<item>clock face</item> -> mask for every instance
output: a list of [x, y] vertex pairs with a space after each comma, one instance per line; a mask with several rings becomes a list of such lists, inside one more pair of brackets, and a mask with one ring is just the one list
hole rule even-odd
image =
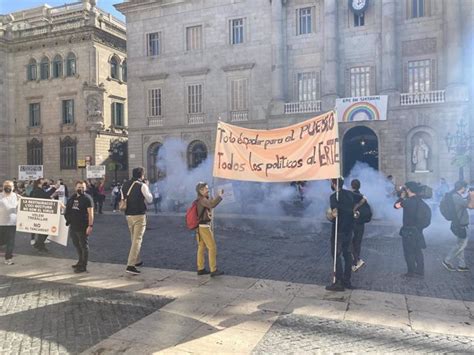
[[351, 5], [353, 10], [358, 11], [364, 9], [367, 4], [367, 1], [365, 0], [352, 0]]

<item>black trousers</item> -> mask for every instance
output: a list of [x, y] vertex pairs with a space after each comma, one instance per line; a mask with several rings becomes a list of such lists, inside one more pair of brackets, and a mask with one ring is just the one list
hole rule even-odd
[[360, 258], [361, 247], [362, 239], [363, 237], [365, 224], [354, 224], [353, 231], [352, 248], [353, 260], [353, 264], [356, 265]]
[[424, 274], [424, 259], [422, 249], [422, 242], [418, 236], [407, 236], [402, 238], [402, 242], [404, 255], [407, 266], [408, 273], [416, 273], [422, 275]]
[[77, 251], [78, 255], [78, 265], [84, 268], [87, 268], [88, 256], [89, 252], [88, 237], [85, 230], [83, 231], [77, 231], [70, 228], [69, 231], [69, 235]]
[[[351, 243], [352, 231], [350, 232], [344, 232], [338, 233], [338, 237], [336, 257], [336, 282], [341, 282], [345, 284], [350, 284], [351, 275], [352, 269], [352, 262]], [[332, 232], [331, 243], [331, 252], [334, 259], [335, 238]]]
[[34, 247], [40, 250], [43, 249], [45, 249], [45, 240], [47, 239], [48, 235], [46, 235], [36, 234], [36, 241], [34, 245]]
[[12, 258], [13, 256], [13, 251], [15, 243], [15, 239], [16, 227], [15, 225], [11, 226], [10, 225], [6, 226], [0, 226], [0, 244], [2, 245], [6, 245], [5, 255], [5, 259], [7, 260]]

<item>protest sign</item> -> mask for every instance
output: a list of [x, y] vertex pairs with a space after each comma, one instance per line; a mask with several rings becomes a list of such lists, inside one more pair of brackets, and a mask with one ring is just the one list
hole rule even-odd
[[324, 114], [303, 122], [287, 127], [270, 130], [255, 130], [218, 122], [213, 172], [214, 177], [237, 180], [267, 182], [280, 182], [316, 180], [340, 177], [340, 157], [337, 119], [334, 110]]
[[59, 231], [60, 217], [61, 217], [60, 212], [59, 201], [47, 199], [25, 198], [21, 198], [20, 201], [17, 216], [17, 231], [29, 233], [58, 236]]
[[106, 166], [104, 165], [92, 166], [88, 165], [86, 168], [86, 175], [87, 179], [89, 179], [104, 178], [106, 174]]
[[336, 99], [336, 111], [338, 115], [338, 122], [344, 122], [369, 121], [387, 120], [387, 106], [388, 96], [384, 95], [378, 96], [354, 97], [347, 98]]
[[19, 167], [18, 180], [22, 181], [31, 180], [35, 180], [41, 178], [43, 178], [43, 165], [19, 165]]
[[67, 246], [69, 227], [70, 226], [66, 226], [66, 221], [63, 215], [61, 215], [60, 218], [59, 229], [58, 234], [57, 236], [49, 235], [48, 236], [48, 240], [59, 244], [65, 246]]

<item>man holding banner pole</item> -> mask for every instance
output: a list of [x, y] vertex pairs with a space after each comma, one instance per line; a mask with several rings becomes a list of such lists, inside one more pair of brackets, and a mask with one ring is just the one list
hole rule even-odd
[[330, 197], [330, 209], [334, 211], [335, 217], [333, 221], [331, 236], [331, 249], [334, 260], [333, 268], [334, 274], [332, 284], [325, 288], [329, 291], [343, 291], [346, 289], [353, 289], [351, 282], [352, 262], [351, 243], [354, 220], [353, 212], [354, 202], [352, 192], [342, 188], [344, 183], [344, 179], [340, 178], [331, 180], [331, 188], [334, 192]]

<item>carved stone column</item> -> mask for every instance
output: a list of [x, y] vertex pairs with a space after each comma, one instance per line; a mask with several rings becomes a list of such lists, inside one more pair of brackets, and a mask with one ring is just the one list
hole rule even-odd
[[324, 66], [322, 76], [322, 106], [323, 110], [329, 110], [334, 108], [335, 104], [335, 99], [339, 96], [337, 95], [338, 79], [337, 56], [338, 37], [337, 14], [337, 0], [324, 0]]

